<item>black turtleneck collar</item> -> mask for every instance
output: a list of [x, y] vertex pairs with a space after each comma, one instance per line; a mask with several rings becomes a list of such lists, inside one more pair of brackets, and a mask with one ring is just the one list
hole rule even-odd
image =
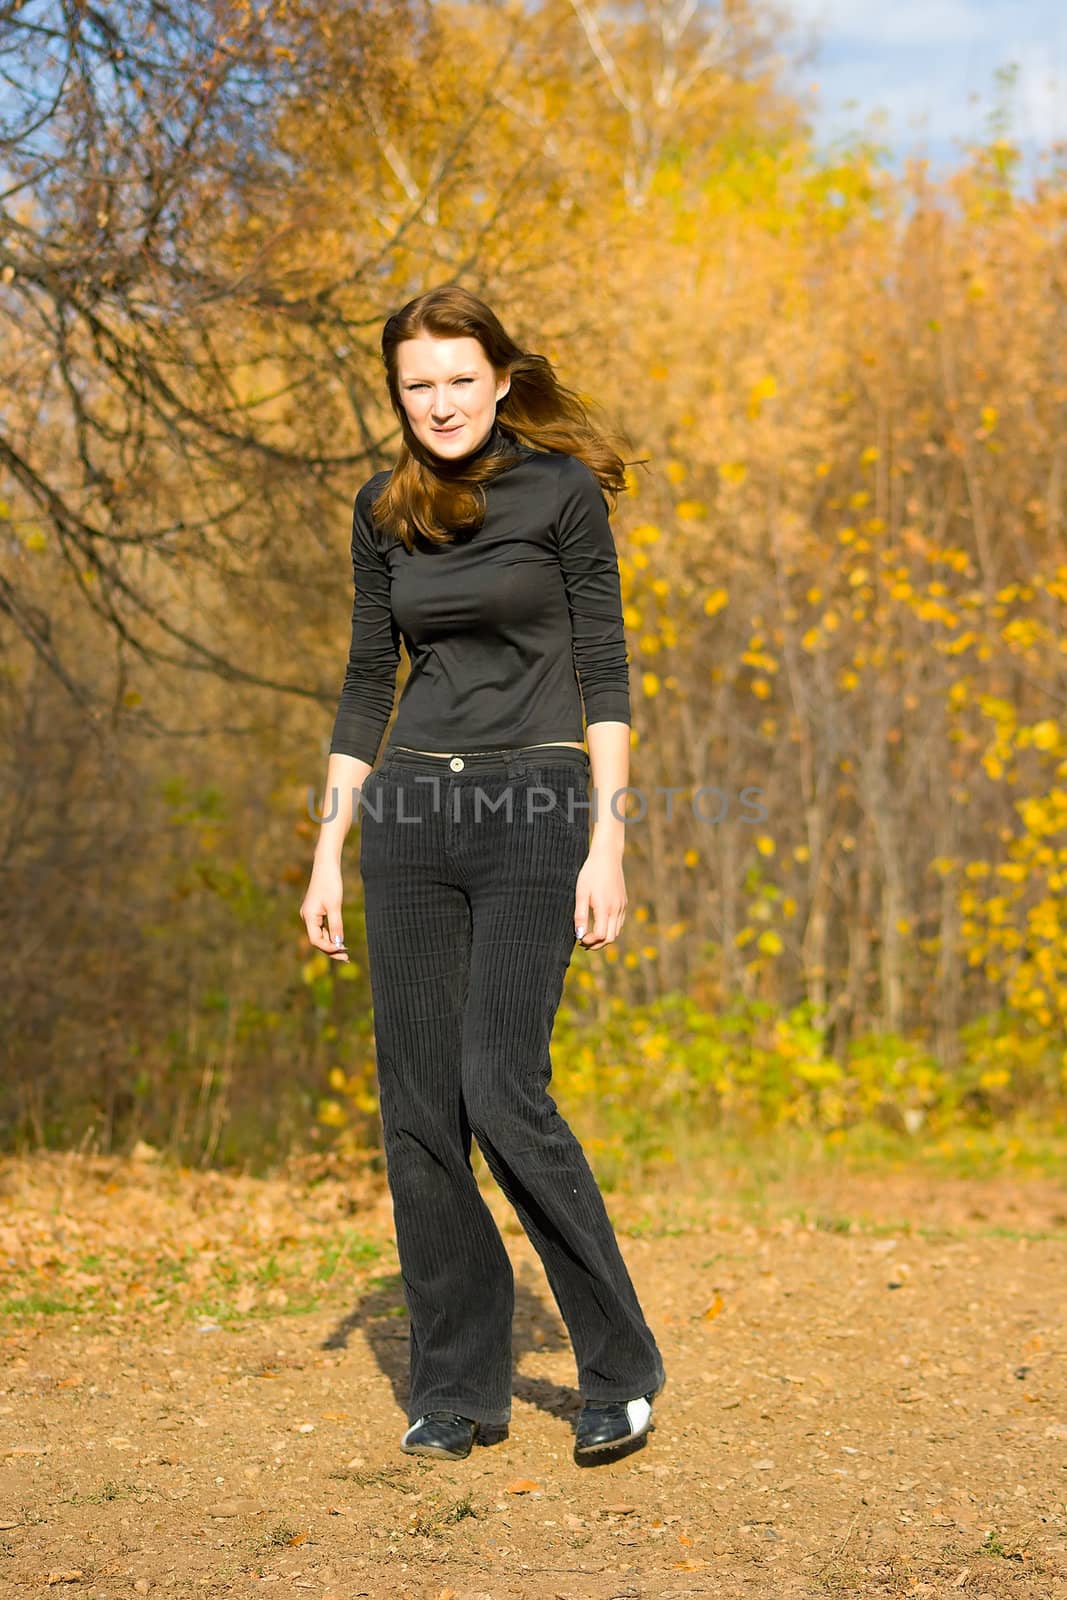
[[485, 455], [496, 454], [504, 445], [504, 435], [498, 418], [494, 417], [494, 421], [487, 436], [476, 448], [457, 460], [465, 464], [482, 459]]

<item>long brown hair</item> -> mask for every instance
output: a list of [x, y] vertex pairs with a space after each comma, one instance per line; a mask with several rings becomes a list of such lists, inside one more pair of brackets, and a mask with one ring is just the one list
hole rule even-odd
[[[560, 383], [548, 358], [522, 349], [513, 341], [488, 305], [462, 286], [448, 284], [421, 293], [385, 321], [382, 337], [382, 353], [391, 405], [402, 426], [403, 440], [390, 480], [371, 507], [375, 521], [412, 549], [416, 532], [431, 543], [445, 543], [480, 526], [486, 510], [483, 485], [513, 465], [516, 453], [505, 447], [516, 438], [536, 450], [570, 453], [585, 461], [613, 502], [625, 485], [625, 462], [591, 421], [587, 407], [579, 397]], [[505, 449], [487, 453], [465, 468], [461, 458], [455, 469], [429, 452], [411, 432], [400, 396], [397, 345], [425, 333], [437, 338], [475, 337], [498, 378], [510, 373], [510, 389], [497, 405], [496, 419]]]

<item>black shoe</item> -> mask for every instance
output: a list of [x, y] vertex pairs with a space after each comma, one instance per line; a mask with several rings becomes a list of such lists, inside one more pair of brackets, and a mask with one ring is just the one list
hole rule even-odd
[[651, 1421], [653, 1400], [663, 1387], [662, 1382], [658, 1387], [642, 1396], [629, 1401], [609, 1402], [588, 1402], [584, 1406], [576, 1425], [575, 1455], [579, 1457], [613, 1449], [639, 1439], [648, 1431]]
[[479, 1422], [448, 1411], [430, 1411], [412, 1423], [402, 1437], [400, 1448], [406, 1453], [458, 1460], [468, 1457], [479, 1428]]

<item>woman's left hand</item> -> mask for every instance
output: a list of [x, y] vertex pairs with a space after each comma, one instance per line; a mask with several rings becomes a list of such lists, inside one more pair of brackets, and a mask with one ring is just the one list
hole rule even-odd
[[624, 924], [627, 900], [621, 856], [613, 849], [599, 850], [593, 845], [577, 877], [574, 921], [575, 935], [584, 948], [593, 949], [615, 941]]

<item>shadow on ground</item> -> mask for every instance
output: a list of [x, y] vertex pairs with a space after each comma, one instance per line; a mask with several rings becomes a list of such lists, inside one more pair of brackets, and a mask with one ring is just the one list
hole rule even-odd
[[[373, 1278], [350, 1312], [339, 1321], [321, 1345], [323, 1349], [347, 1349], [352, 1332], [359, 1331], [391, 1388], [396, 1404], [406, 1416], [408, 1396], [409, 1326], [400, 1272]], [[518, 1370], [526, 1354], [569, 1349], [568, 1335], [555, 1307], [548, 1305], [529, 1271], [516, 1273], [513, 1331], [513, 1396], [548, 1414], [574, 1424], [581, 1409], [581, 1395], [575, 1387], [524, 1374]], [[488, 1446], [507, 1437], [508, 1428], [481, 1428], [477, 1443]]]

